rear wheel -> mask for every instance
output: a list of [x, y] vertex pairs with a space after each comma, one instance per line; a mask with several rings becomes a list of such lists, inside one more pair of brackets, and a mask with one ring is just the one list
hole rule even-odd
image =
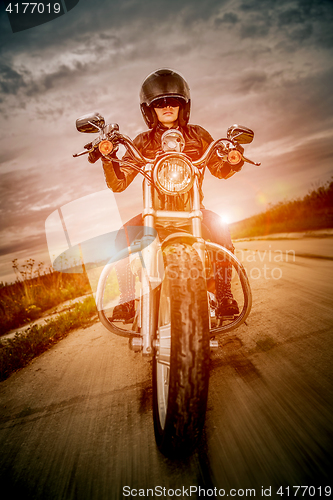
[[168, 246], [164, 252], [165, 274], [160, 293], [158, 323], [156, 337], [157, 347], [153, 365], [153, 390], [154, 424], [156, 441], [159, 448], [166, 456], [191, 452], [198, 441], [204, 422], [207, 402], [209, 373], [209, 319], [206, 283], [203, 266], [198, 254], [192, 245], [176, 243]]

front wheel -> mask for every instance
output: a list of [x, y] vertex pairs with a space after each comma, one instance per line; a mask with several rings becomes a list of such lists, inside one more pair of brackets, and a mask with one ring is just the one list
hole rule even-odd
[[204, 422], [207, 402], [209, 373], [209, 315], [205, 274], [201, 260], [197, 252], [191, 245], [179, 243], [169, 244], [164, 253], [165, 273], [160, 292], [158, 323], [156, 337], [156, 351], [153, 364], [153, 402], [155, 435], [157, 444], [161, 452], [168, 456], [190, 453], [198, 441]]

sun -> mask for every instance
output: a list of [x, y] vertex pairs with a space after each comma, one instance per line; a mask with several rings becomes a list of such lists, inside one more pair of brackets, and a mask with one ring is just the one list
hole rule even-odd
[[220, 214], [220, 217], [223, 224], [229, 224], [230, 222], [230, 218], [229, 214], [225, 213], [221, 213], [223, 214]]

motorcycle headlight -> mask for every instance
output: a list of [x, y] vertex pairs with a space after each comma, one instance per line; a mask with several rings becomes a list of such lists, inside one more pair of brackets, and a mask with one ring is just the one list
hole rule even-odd
[[185, 193], [192, 187], [194, 180], [194, 171], [190, 161], [185, 158], [178, 155], [171, 154], [158, 161], [154, 169], [154, 181], [158, 188], [164, 193], [168, 195], [177, 195]]

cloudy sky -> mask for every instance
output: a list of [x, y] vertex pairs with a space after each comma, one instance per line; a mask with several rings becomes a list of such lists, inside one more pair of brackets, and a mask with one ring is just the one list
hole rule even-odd
[[[255, 130], [255, 141], [245, 149], [247, 156], [263, 163], [260, 168], [248, 165], [230, 180], [217, 182], [208, 172], [205, 181], [205, 205], [234, 222], [264, 210], [268, 204], [304, 195], [310, 189], [330, 179], [332, 175], [333, 97], [333, 4], [331, 0], [98, 0], [81, 0], [70, 12], [46, 24], [13, 34], [2, 5], [0, 24], [0, 106], [1, 110], [0, 183], [1, 220], [0, 261], [0, 281], [11, 281], [11, 260], [16, 257], [21, 261], [30, 257], [48, 262], [44, 221], [59, 207], [102, 190], [106, 187], [100, 162], [90, 165], [84, 157], [73, 159], [72, 154], [81, 150], [88, 138], [75, 130], [75, 119], [95, 109], [105, 116], [106, 121], [119, 123], [121, 132], [132, 137], [146, 128], [139, 109], [139, 90], [144, 77], [157, 68], [170, 67], [182, 73], [189, 83], [192, 96], [191, 122], [205, 127], [215, 139], [225, 136], [227, 127], [237, 122]], [[139, 212], [141, 200], [141, 181], [139, 175], [127, 191], [116, 196], [123, 221]]]

